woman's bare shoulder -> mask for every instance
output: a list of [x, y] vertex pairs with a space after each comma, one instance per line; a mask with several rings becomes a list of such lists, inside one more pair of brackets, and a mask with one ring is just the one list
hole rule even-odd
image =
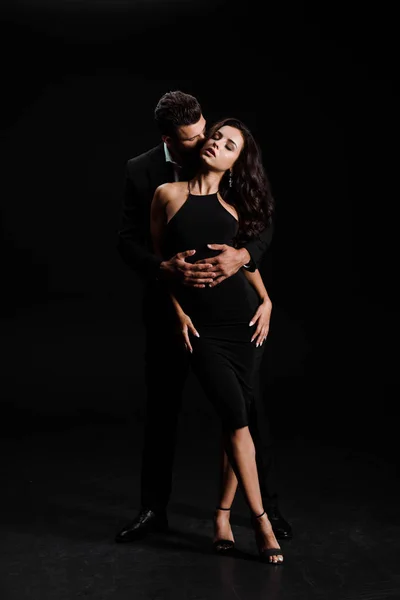
[[181, 197], [187, 187], [187, 183], [183, 182], [168, 182], [160, 185], [156, 188], [155, 193], [155, 198], [162, 202], [167, 202]]

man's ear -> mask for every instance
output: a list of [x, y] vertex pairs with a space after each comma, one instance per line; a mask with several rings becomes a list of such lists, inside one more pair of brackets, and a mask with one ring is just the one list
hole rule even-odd
[[162, 135], [162, 141], [166, 144], [169, 149], [171, 145], [171, 137], [167, 135]]

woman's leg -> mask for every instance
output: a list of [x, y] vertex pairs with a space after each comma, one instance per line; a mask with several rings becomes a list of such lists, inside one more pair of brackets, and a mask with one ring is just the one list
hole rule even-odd
[[[224, 449], [253, 516], [262, 515], [263, 507], [255, 457], [254, 443], [247, 425], [249, 418], [246, 398], [251, 389], [244, 391], [248, 378], [252, 381], [254, 362], [248, 344], [238, 345], [235, 340], [217, 339], [221, 332], [217, 331], [217, 336], [208, 337], [202, 333], [202, 337], [198, 338], [194, 336], [192, 341], [193, 351], [191, 358], [192, 367], [206, 395], [215, 407], [223, 425], [224, 433]], [[256, 531], [259, 550], [279, 547], [268, 517], [265, 515], [252, 522]], [[220, 501], [232, 502], [237, 485], [227, 465], [223, 473], [223, 482]], [[270, 562], [279, 562], [283, 556], [278, 553], [271, 557]], [[238, 357], [238, 349], [242, 351]], [[228, 505], [221, 508], [230, 508]]]
[[217, 505], [222, 507], [229, 508], [232, 506], [238, 486], [238, 480], [226, 453], [225, 446], [225, 439], [223, 434], [221, 442], [220, 476], [220, 483], [219, 496]]
[[224, 447], [224, 438], [222, 435], [221, 443], [220, 466], [220, 485], [217, 503], [217, 507], [214, 517], [214, 542], [221, 540], [229, 540], [234, 541], [234, 539], [230, 523], [230, 509], [234, 500], [238, 485], [238, 481], [234, 471], [231, 466]]
[[[260, 552], [272, 548], [280, 548], [277, 541], [270, 522], [264, 511], [261, 494], [255, 457], [255, 448], [248, 426], [224, 433], [224, 437], [225, 449], [239, 484], [244, 494], [246, 502], [252, 514], [252, 520], [256, 535], [258, 547]], [[270, 562], [277, 563], [283, 561], [283, 555], [278, 553], [270, 557]], [[264, 514], [259, 518], [255, 517]]]

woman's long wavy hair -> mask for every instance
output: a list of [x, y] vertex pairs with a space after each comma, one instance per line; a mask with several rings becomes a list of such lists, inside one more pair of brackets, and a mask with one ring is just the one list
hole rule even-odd
[[239, 217], [239, 229], [235, 241], [236, 245], [243, 244], [254, 238], [259, 236], [262, 230], [272, 224], [275, 207], [275, 201], [272, 195], [270, 183], [263, 165], [261, 150], [247, 126], [240, 120], [236, 118], [224, 118], [211, 126], [207, 133], [207, 141], [220, 129], [225, 126], [230, 126], [239, 130], [242, 134], [244, 141], [243, 147], [237, 159], [232, 168], [231, 185], [229, 183], [230, 171], [226, 172], [221, 181], [219, 191], [223, 199], [237, 209]]

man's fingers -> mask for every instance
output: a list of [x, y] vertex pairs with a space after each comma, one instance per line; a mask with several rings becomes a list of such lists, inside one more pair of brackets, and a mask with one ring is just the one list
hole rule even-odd
[[213, 281], [216, 275], [215, 273], [207, 273], [203, 271], [204, 272], [186, 272], [184, 275], [184, 280], [185, 282], [192, 281], [198, 283], [208, 283]]
[[178, 267], [181, 275], [186, 279], [191, 278], [196, 279], [207, 279], [214, 278], [216, 275], [211, 265], [207, 264], [198, 265], [194, 265], [187, 263], [183, 263]]
[[194, 263], [185, 263], [185, 265], [182, 265], [182, 269], [192, 272], [201, 272], [213, 269], [214, 265], [210, 262], [205, 261], [199, 262], [201, 261]]
[[202, 283], [197, 280], [191, 280], [187, 281], [185, 280], [182, 282], [185, 287], [203, 287], [203, 288], [209, 285], [209, 283]]
[[186, 257], [194, 255], [196, 251], [195, 249], [191, 249], [191, 250], [184, 251], [177, 254], [176, 257], [180, 259], [185, 259]]
[[200, 259], [194, 262], [193, 265], [196, 265], [207, 264], [211, 266], [218, 264], [219, 260], [218, 257], [212, 257], [214, 258], [210, 258]]
[[207, 247], [214, 250], [223, 250], [227, 248], [227, 245], [225, 244], [207, 244]]
[[211, 287], [214, 287], [220, 283], [227, 278], [225, 275], [223, 275], [218, 277], [217, 277], [208, 284], [210, 288]]

